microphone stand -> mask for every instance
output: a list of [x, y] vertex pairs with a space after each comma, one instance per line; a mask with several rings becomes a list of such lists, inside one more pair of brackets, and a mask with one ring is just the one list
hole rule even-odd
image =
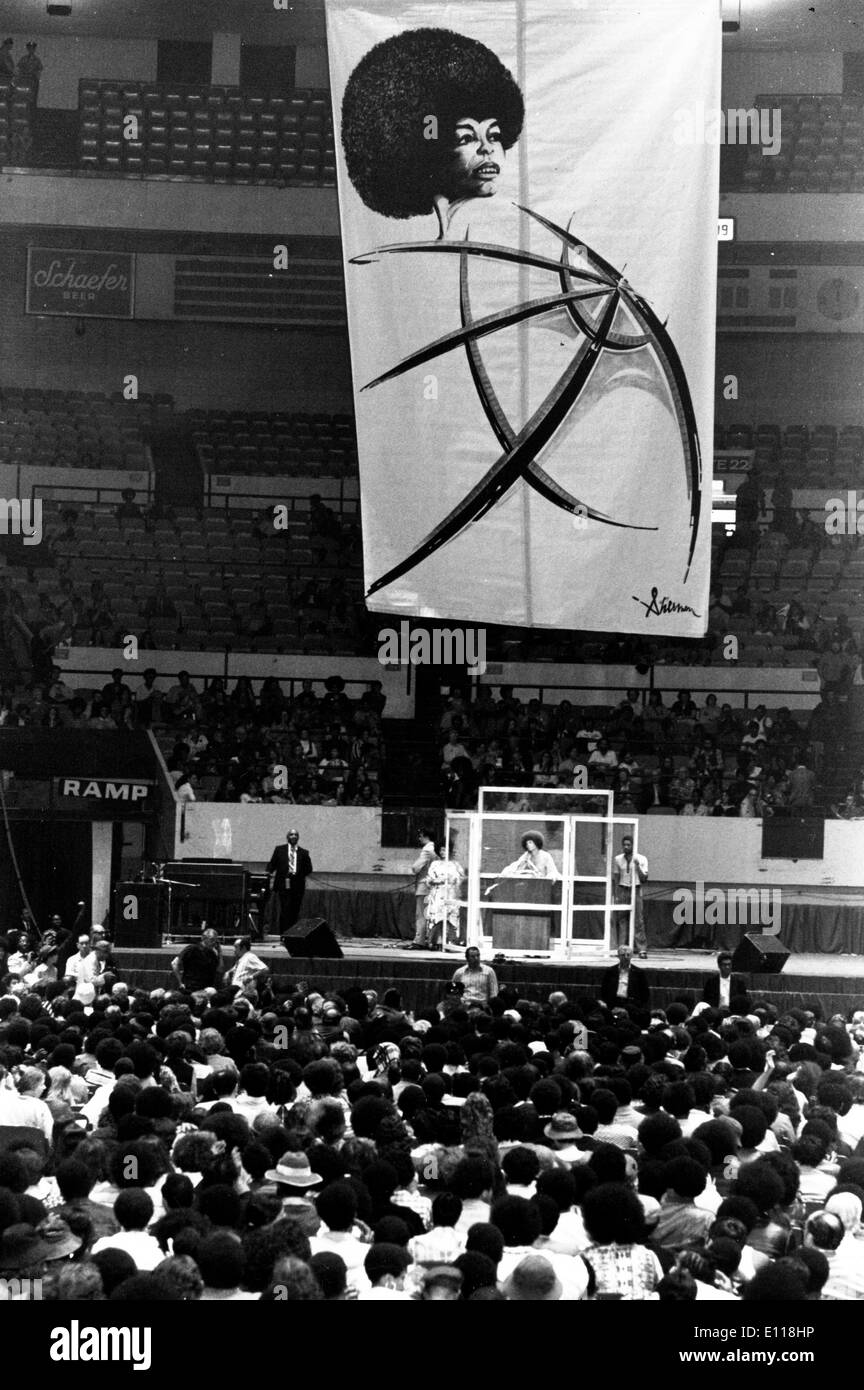
[[201, 884], [168, 879], [163, 876], [164, 865], [157, 863], [154, 883], [167, 886], [167, 929], [165, 935], [166, 939], [163, 944], [168, 945], [173, 944], [173, 925], [172, 892], [174, 886], [189, 888], [199, 888]]

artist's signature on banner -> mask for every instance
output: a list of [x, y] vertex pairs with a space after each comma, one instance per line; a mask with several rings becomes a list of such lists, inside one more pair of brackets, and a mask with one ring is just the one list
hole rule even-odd
[[701, 617], [691, 606], [679, 603], [664, 595], [661, 599], [657, 587], [652, 587], [649, 602], [634, 595], [632, 599], [644, 608], [646, 617], [686, 613], [692, 614], [696, 618]]

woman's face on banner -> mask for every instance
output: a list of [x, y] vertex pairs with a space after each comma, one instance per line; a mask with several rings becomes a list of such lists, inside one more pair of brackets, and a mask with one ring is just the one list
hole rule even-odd
[[500, 125], [497, 119], [478, 119], [466, 117], [456, 121], [452, 142], [452, 156], [446, 166], [446, 194], [450, 199], [491, 196], [497, 191], [499, 178], [503, 167], [504, 155]]

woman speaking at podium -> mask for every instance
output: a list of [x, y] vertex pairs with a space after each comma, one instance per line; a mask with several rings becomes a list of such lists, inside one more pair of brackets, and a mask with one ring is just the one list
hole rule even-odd
[[551, 855], [544, 848], [543, 836], [538, 832], [526, 832], [521, 839], [522, 853], [519, 858], [501, 870], [500, 878], [485, 891], [487, 895], [498, 889], [502, 878], [528, 880], [518, 889], [504, 890], [504, 895], [525, 903], [524, 911], [518, 912], [493, 909], [491, 919], [493, 947], [497, 949], [515, 948], [548, 950], [552, 925], [552, 915], [547, 909], [552, 900], [553, 883], [560, 880], [561, 876]]
[[561, 877], [551, 855], [543, 849], [544, 841], [543, 836], [536, 832], [529, 832], [522, 836], [521, 845], [524, 852], [520, 857], [501, 871], [501, 877], [515, 877], [557, 880]]

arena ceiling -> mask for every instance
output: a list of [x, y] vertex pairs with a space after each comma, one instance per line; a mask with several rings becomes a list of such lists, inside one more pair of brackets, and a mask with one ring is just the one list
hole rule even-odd
[[68, 17], [48, 16], [45, 0], [4, 0], [0, 9], [0, 24], [4, 32], [21, 35], [88, 35], [113, 39], [154, 38], [199, 41], [212, 32], [241, 32], [248, 42], [282, 43], [299, 39], [324, 39], [324, 0], [291, 0], [289, 11], [274, 11], [272, 0], [68, 0], [72, 12]]
[[727, 46], [746, 49], [769, 48], [849, 51], [864, 48], [864, 8], [859, 0], [723, 0], [723, 19], [736, 17], [739, 10], [741, 27], [738, 35], [727, 35]]
[[[46, 0], [3, 0], [0, 27], [11, 34], [41, 34], [98, 35], [108, 38], [153, 38], [200, 40], [205, 34], [218, 31], [241, 32], [249, 42], [274, 43], [286, 42], [286, 30], [290, 29], [289, 41], [324, 38], [324, 0], [290, 0], [290, 10], [276, 13], [271, 0], [68, 0], [73, 11], [69, 17], [50, 17], [46, 11]], [[726, 38], [730, 48], [822, 49], [864, 49], [864, 8], [859, 0], [723, 0], [724, 17], [731, 18], [740, 7], [741, 31]]]

